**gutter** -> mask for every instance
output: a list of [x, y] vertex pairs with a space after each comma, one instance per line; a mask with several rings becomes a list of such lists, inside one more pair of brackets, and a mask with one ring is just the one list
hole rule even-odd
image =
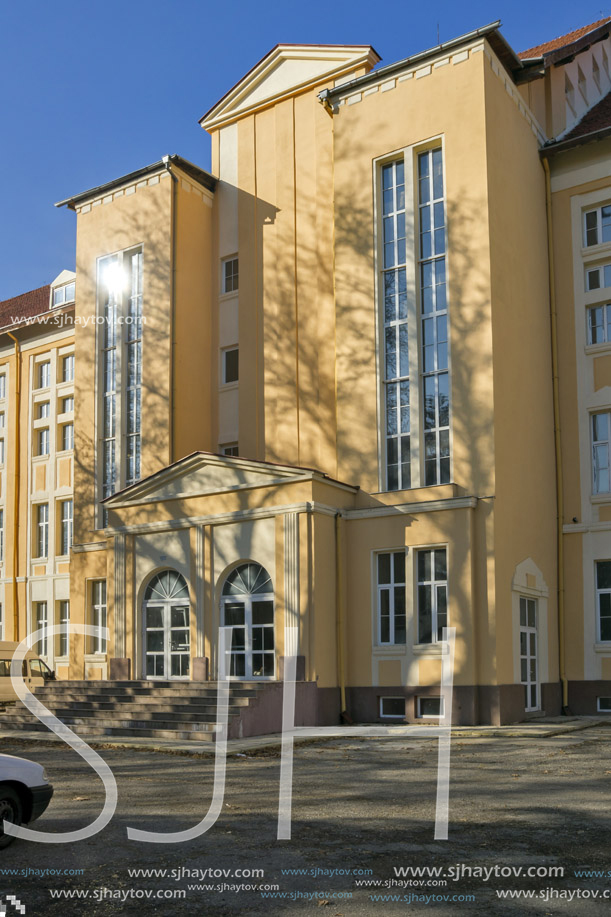
[[7, 331], [7, 335], [13, 340], [14, 344], [16, 386], [15, 395], [15, 464], [13, 515], [13, 527], [12, 540], [13, 544], [12, 571], [13, 625], [13, 640], [19, 643], [19, 610], [17, 577], [18, 573], [18, 550], [19, 516], [20, 476], [20, 445], [21, 383], [21, 354], [19, 341], [11, 332]]
[[564, 582], [563, 531], [564, 505], [563, 500], [563, 471], [561, 441], [561, 429], [559, 403], [558, 348], [557, 337], [557, 320], [554, 266], [552, 209], [550, 169], [548, 159], [543, 155], [542, 162], [545, 173], [546, 210], [547, 220], [548, 258], [550, 307], [553, 390], [554, 432], [556, 467], [557, 540], [557, 571], [558, 585], [557, 593], [558, 609], [558, 638], [559, 670], [562, 689], [562, 711], [565, 715], [570, 714], [568, 703], [568, 685], [565, 666], [565, 629]]
[[494, 22], [434, 47], [378, 69], [374, 69], [367, 74], [356, 78], [335, 88], [324, 90], [318, 95], [329, 101], [339, 98], [342, 94], [351, 92], [359, 88], [384, 79], [416, 63], [421, 62], [440, 53], [451, 50], [477, 38], [484, 37], [498, 29], [502, 22], [498, 20]]
[[336, 629], [338, 682], [340, 690], [340, 719], [351, 725], [352, 721], [346, 709], [345, 657], [344, 656], [344, 605], [343, 582], [343, 550], [341, 534], [341, 512], [335, 514], [336, 577]]

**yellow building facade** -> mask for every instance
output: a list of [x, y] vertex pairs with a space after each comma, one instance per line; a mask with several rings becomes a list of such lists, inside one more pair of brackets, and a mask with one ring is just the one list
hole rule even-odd
[[[281, 689], [289, 659], [297, 657], [297, 723], [432, 721], [445, 713], [440, 688], [445, 626], [456, 628], [452, 718], [457, 723], [505, 723], [544, 713], [611, 711], [611, 498], [609, 482], [611, 315], [604, 288], [611, 285], [611, 180], [605, 127], [598, 127], [609, 91], [609, 20], [517, 56], [493, 24], [386, 67], [371, 47], [278, 45], [200, 120], [213, 142], [211, 175], [176, 155], [62, 202], [77, 213], [76, 300], [72, 337], [39, 340], [29, 359], [34, 367], [53, 346], [52, 365], [74, 351], [74, 534], [70, 557], [28, 567], [17, 621], [11, 614], [12, 575], [4, 560], [4, 639], [23, 638], [33, 627], [32, 609], [52, 579], [57, 603], [69, 578], [69, 620], [109, 628], [108, 638], [72, 635], [50, 662], [69, 680], [206, 683], [222, 673], [218, 634], [232, 628], [225, 661], [232, 680], [262, 685], [257, 711], [236, 727], [240, 734], [279, 730]], [[29, 502], [55, 501], [56, 532], [67, 479], [59, 455], [28, 463], [20, 456]], [[22, 394], [22, 422], [30, 439], [43, 422], [26, 420], [24, 404], [39, 401], [28, 369]], [[8, 403], [14, 398], [15, 343], [5, 342]], [[2, 488], [9, 533], [12, 458]], [[17, 580], [27, 564], [22, 544]]]

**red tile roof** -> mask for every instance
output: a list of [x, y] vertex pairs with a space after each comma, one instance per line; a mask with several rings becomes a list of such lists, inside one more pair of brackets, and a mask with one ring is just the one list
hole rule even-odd
[[551, 51], [559, 49], [571, 44], [584, 36], [589, 32], [603, 25], [609, 21], [609, 17], [600, 20], [547, 42], [518, 53], [519, 59], [527, 59], [540, 57]]
[[50, 305], [50, 285], [46, 285], [34, 290], [0, 302], [0, 327], [4, 328], [13, 323], [17, 324], [19, 319], [31, 317], [49, 311]]
[[611, 127], [611, 91], [603, 99], [584, 115], [580, 122], [567, 133], [562, 139], [563, 141], [585, 136], [591, 133]]

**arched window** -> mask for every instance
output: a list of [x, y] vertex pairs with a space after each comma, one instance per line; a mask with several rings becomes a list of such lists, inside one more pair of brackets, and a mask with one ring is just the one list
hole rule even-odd
[[156, 575], [148, 585], [145, 592], [143, 612], [144, 622], [144, 676], [151, 679], [181, 679], [188, 678], [190, 673], [190, 611], [188, 586], [183, 576], [174, 570], [165, 570]]
[[253, 562], [247, 562], [237, 567], [228, 575], [223, 587], [221, 600], [222, 626], [232, 627], [231, 647], [228, 652], [229, 676], [247, 679], [270, 678], [275, 677], [274, 604], [273, 585], [270, 576], [262, 566]]

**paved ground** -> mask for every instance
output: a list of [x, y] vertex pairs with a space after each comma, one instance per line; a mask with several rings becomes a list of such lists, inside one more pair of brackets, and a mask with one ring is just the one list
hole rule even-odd
[[[295, 746], [292, 840], [276, 840], [280, 754], [273, 748], [247, 748], [228, 759], [226, 792], [221, 816], [207, 834], [183, 844], [147, 844], [126, 839], [127, 826], [154, 831], [180, 831], [200, 821], [211, 802], [214, 761], [210, 758], [124, 748], [100, 751], [118, 779], [119, 803], [113, 822], [97, 836], [73, 845], [41, 845], [19, 840], [0, 854], [0, 896], [17, 895], [30, 915], [240, 915], [320, 913], [345, 917], [382, 914], [567, 915], [595, 915], [609, 912], [611, 887], [611, 727], [582, 723], [590, 728], [521, 737], [521, 730], [491, 736], [474, 730], [453, 739], [449, 841], [434, 841], [437, 741], [415, 737], [324, 740]], [[94, 820], [102, 808], [103, 793], [100, 781], [83, 761], [64, 745], [0, 738], [0, 751], [27, 757], [46, 766], [57, 789], [48, 812], [33, 827], [55, 832], [74, 830]], [[394, 872], [403, 868], [441, 868], [437, 879]], [[536, 891], [537, 899], [500, 899], [497, 891]], [[564, 875], [525, 876], [526, 870], [564, 869]], [[130, 876], [129, 869], [167, 870], [166, 875]], [[580, 870], [609, 870], [609, 878], [574, 875]], [[236, 876], [236, 870], [264, 870], [262, 877]], [[54, 898], [51, 893], [80, 892], [88, 897]], [[408, 896], [403, 901], [373, 900], [375, 896]], [[57, 875], [54, 870], [84, 870], [81, 875]], [[226, 873], [203, 877], [195, 872], [209, 869]], [[376, 888], [356, 885], [363, 881], [386, 883]], [[474, 900], [435, 900], [470, 895]], [[506, 872], [522, 868], [522, 876], [511, 877]], [[38, 870], [28, 876], [8, 872]], [[179, 891], [186, 897], [164, 897]]]

